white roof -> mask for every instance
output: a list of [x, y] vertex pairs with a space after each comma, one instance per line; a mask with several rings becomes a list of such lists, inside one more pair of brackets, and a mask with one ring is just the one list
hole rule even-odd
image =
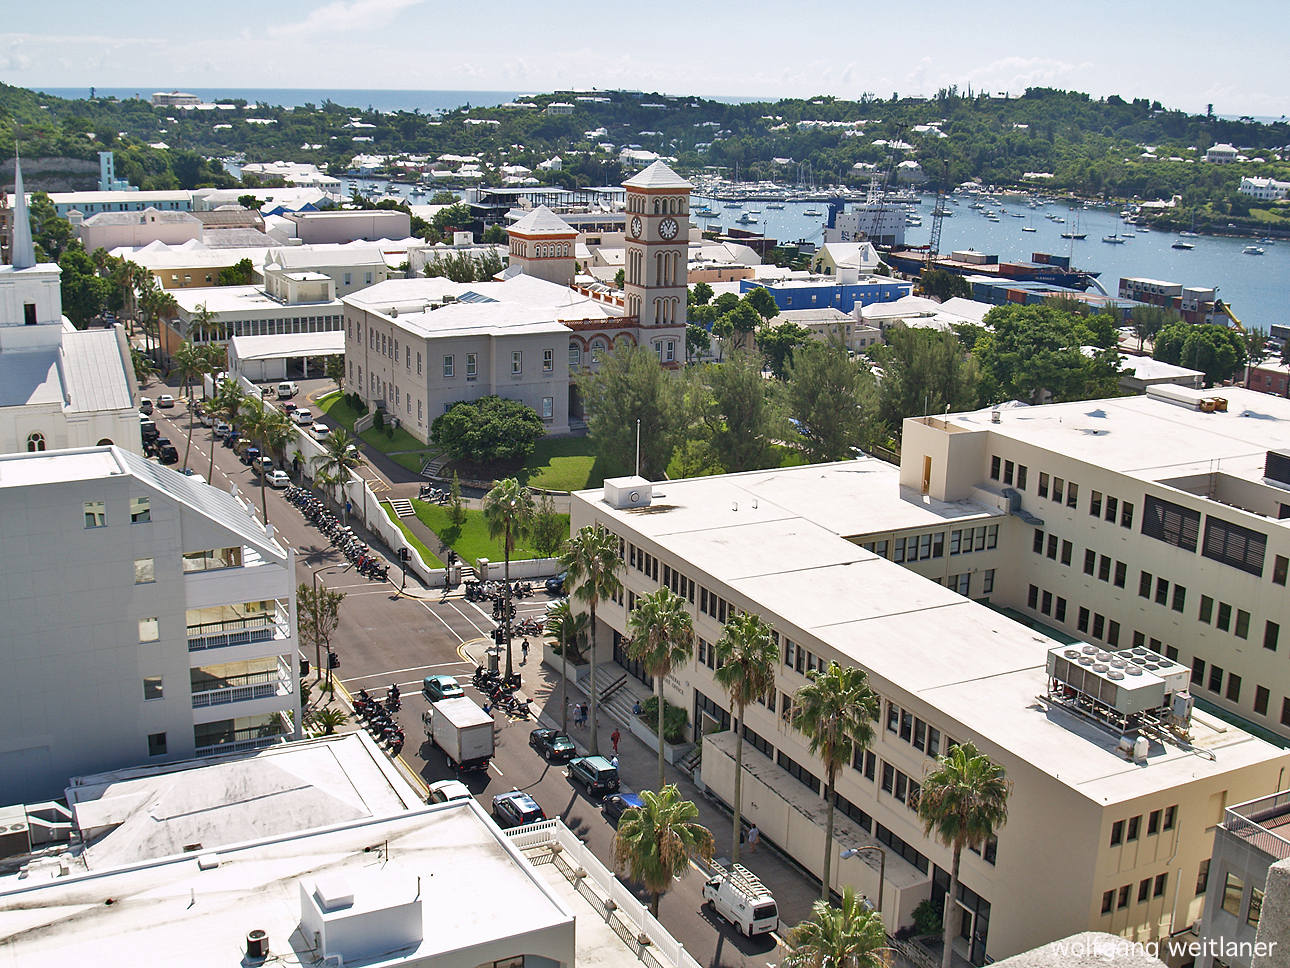
[[[677, 175], [670, 167], [661, 160], [657, 160], [637, 174], [622, 184], [627, 188], [664, 189], [688, 189], [692, 187], [691, 183]], [[648, 154], [642, 151], [638, 154]]]
[[73, 809], [77, 827], [87, 836], [86, 867], [103, 870], [183, 853], [187, 846], [200, 843], [204, 850], [417, 808], [422, 802], [417, 790], [410, 786], [363, 731], [274, 746], [251, 754], [232, 754], [74, 778], [66, 793], [69, 806]]
[[1135, 378], [1141, 380], [1174, 380], [1181, 377], [1190, 380], [1204, 376], [1203, 372], [1167, 363], [1150, 357], [1122, 355], [1120, 360], [1121, 370], [1129, 370]]
[[160, 492], [229, 531], [266, 558], [285, 564], [288, 553], [274, 540], [248, 511], [248, 507], [230, 493], [113, 446], [0, 455], [0, 488], [37, 486], [48, 483], [89, 480], [130, 475], [145, 487]]
[[941, 304], [930, 298], [909, 295], [891, 302], [875, 303], [861, 308], [864, 320], [888, 320], [907, 317], [922, 316], [933, 316], [942, 310]]
[[291, 304], [286, 304], [269, 296], [259, 286], [243, 286], [218, 286], [170, 290], [182, 312], [190, 316], [198, 311], [198, 306], [204, 305], [206, 309], [219, 315], [222, 319], [242, 317], [260, 318], [267, 312], [277, 316], [315, 315], [319, 310], [339, 309], [342, 303], [338, 300]]
[[65, 322], [60, 345], [0, 353], [0, 407], [56, 404], [68, 413], [91, 412], [128, 409], [134, 406], [130, 378], [125, 371], [127, 355], [123, 341], [115, 328], [76, 331]]
[[266, 263], [275, 263], [285, 269], [296, 269], [331, 266], [335, 267], [373, 265], [385, 266], [385, 260], [380, 247], [373, 243], [362, 243], [331, 246], [286, 246], [269, 250], [265, 255]]
[[[1047, 709], [1034, 700], [1046, 690], [1046, 653], [1060, 644], [984, 606], [862, 549], [845, 536], [881, 535], [900, 528], [987, 524], [1004, 516], [973, 502], [928, 502], [916, 491], [898, 486], [899, 470], [872, 459], [657, 483], [651, 506], [644, 512], [610, 508], [599, 489], [578, 493], [610, 529], [616, 522], [654, 541], [706, 573], [722, 577], [738, 607], [758, 608], [791, 637], [795, 631], [816, 637], [867, 671], [879, 693], [894, 687], [921, 699], [961, 723], [965, 736], [1006, 767], [1022, 760], [1100, 805], [1125, 800], [1284, 755], [1271, 745], [1201, 714], [1192, 719], [1195, 745], [1219, 751], [1217, 763], [1172, 746], [1154, 749], [1146, 770], [1115, 754], [1117, 736], [1057, 708]], [[1005, 411], [1006, 423], [1051, 407]]]
[[868, 242], [830, 242], [822, 246], [819, 254], [827, 253], [836, 265], [866, 269], [871, 269], [882, 263], [872, 243]]
[[577, 231], [545, 205], [541, 205], [507, 228], [511, 234], [555, 234], [575, 236]]
[[142, 248], [126, 247], [115, 248], [110, 254], [136, 263], [152, 271], [193, 267], [212, 268], [231, 266], [248, 257], [254, 265], [261, 265], [268, 246], [211, 248], [193, 239], [182, 245], [172, 246], [157, 240]]
[[230, 357], [241, 361], [286, 359], [304, 356], [344, 355], [345, 332], [341, 330], [324, 332], [247, 336], [236, 336], [231, 339]]
[[966, 321], [978, 324], [983, 323], [984, 317], [994, 306], [990, 304], [960, 297], [953, 297], [941, 303], [939, 311], [940, 315], [949, 315], [959, 317]]

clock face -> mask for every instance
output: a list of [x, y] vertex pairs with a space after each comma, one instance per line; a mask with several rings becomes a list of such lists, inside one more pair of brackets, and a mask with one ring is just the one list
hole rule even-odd
[[632, 219], [631, 230], [633, 236], [639, 238], [642, 231], [642, 222], [639, 216]]
[[676, 220], [671, 218], [666, 218], [659, 223], [659, 232], [661, 237], [666, 240], [671, 240], [676, 237], [679, 227]]

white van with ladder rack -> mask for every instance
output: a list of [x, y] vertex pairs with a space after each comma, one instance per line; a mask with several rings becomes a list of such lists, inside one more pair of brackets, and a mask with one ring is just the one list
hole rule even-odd
[[702, 892], [705, 904], [730, 923], [742, 934], [750, 936], [777, 931], [779, 924], [777, 905], [771, 893], [753, 873], [737, 863], [728, 871], [714, 863], [714, 874], [705, 884]]

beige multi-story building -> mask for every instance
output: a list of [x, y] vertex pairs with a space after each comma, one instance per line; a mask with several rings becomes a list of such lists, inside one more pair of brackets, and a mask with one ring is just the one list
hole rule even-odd
[[[571, 526], [601, 525], [622, 539], [624, 594], [597, 609], [608, 653], [641, 678], [621, 642], [635, 598], [666, 585], [686, 598], [698, 637], [694, 661], [668, 675], [663, 689], [704, 735], [701, 778], [719, 798], [733, 799], [734, 738], [727, 697], [715, 681], [714, 645], [735, 610], [760, 613], [776, 630], [782, 655], [771, 694], [745, 712], [743, 810], [768, 838], [818, 874], [824, 850], [824, 770], [790, 720], [792, 697], [811, 670], [832, 661], [863, 667], [883, 703], [873, 745], [840, 774], [832, 879], [876, 896], [880, 863], [873, 850], [843, 861], [844, 847], [879, 846], [885, 851], [884, 915], [889, 931], [908, 924], [922, 899], [944, 900], [951, 852], [925, 835], [915, 810], [925, 773], [951, 744], [970, 740], [1005, 769], [1013, 785], [1009, 821], [982, 853], [963, 857], [961, 953], [978, 965], [1084, 930], [1108, 931], [1145, 942], [1184, 929], [1198, 918], [1203, 899], [1195, 888], [1226, 805], [1275, 791], [1290, 755], [1232, 723], [1231, 713], [1270, 705], [1272, 689], [1286, 690], [1271, 649], [1238, 649], [1277, 624], [1278, 549], [1286, 537], [1273, 496], [1283, 492], [1261, 481], [1265, 450], [1280, 445], [1274, 423], [1241, 418], [1250, 396], [1230, 392], [1226, 415], [1168, 403], [1154, 390], [1151, 396], [999, 411], [906, 422], [901, 470], [870, 460], [584, 492], [574, 495]], [[1068, 648], [1109, 682], [1149, 683], [1166, 697], [1149, 715], [1125, 714], [1072, 685], [1059, 665]], [[1238, 555], [1236, 539], [1259, 525], [1272, 544], [1263, 578], [1252, 575], [1251, 534]], [[1173, 697], [1197, 703], [1185, 725], [1169, 724]], [[1262, 516], [1234, 507], [1263, 491]]]

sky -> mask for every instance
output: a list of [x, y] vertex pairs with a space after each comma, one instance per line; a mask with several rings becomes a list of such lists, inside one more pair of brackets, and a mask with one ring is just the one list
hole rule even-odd
[[1196, 0], [1091, 0], [1062, 4], [1009, 0], [975, 4], [929, 0], [920, 5], [833, 0], [791, 5], [760, 0], [659, 0], [632, 6], [525, 2], [481, 7], [453, 0], [223, 0], [218, 5], [135, 0], [106, 6], [99, 0], [59, 0], [53, 3], [9, 4], [0, 38], [0, 81], [24, 87], [250, 88], [469, 90], [542, 92], [562, 89], [623, 88], [676, 95], [765, 97], [932, 95], [942, 86], [1018, 94], [1029, 86], [1055, 87], [1099, 96], [1145, 97], [1186, 112], [1279, 117], [1290, 112], [1290, 31], [1284, 30], [1285, 0], [1252, 0], [1231, 9]]

